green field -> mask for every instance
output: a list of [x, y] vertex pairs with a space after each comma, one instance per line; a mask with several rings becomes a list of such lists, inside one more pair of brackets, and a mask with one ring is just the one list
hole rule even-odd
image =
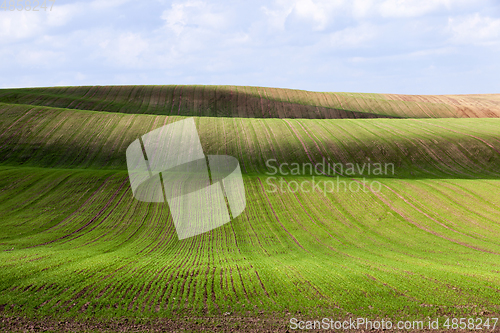
[[[372, 94], [320, 93], [255, 87], [139, 86], [135, 87], [75, 87], [0, 90], [0, 312], [4, 317], [97, 319], [134, 318], [224, 317], [228, 316], [281, 318], [284, 324], [293, 316], [307, 319], [363, 317], [374, 318], [498, 317], [500, 313], [500, 124], [497, 95], [404, 97]], [[227, 154], [239, 159], [247, 197], [246, 211], [231, 222], [208, 233], [178, 241], [167, 204], [139, 202], [132, 197], [124, 150], [143, 133], [194, 115], [205, 154]], [[312, 181], [312, 174], [271, 176], [267, 161], [273, 160], [274, 165], [288, 163], [287, 174], [293, 164], [339, 163], [393, 165], [394, 172], [379, 174], [314, 175], [315, 182], [344, 182], [355, 189], [294, 191], [294, 185]], [[282, 178], [285, 190], [271, 193], [273, 186]], [[379, 192], [359, 184], [363, 181], [381, 186]]]

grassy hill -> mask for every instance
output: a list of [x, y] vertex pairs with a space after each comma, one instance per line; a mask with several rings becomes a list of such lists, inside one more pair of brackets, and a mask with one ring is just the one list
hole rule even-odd
[[272, 118], [341, 119], [382, 118], [500, 118], [500, 95], [434, 95], [430, 96], [356, 93], [326, 93], [274, 88], [229, 86], [104, 86], [3, 89], [0, 93], [0, 103], [33, 105], [72, 109], [102, 111], [137, 114], [148, 114], [211, 117]]
[[[137, 86], [133, 87], [73, 87], [0, 90], [0, 312], [5, 316], [26, 316], [30, 318], [175, 318], [186, 316], [210, 316], [221, 319], [228, 316], [279, 317], [286, 323], [292, 316], [317, 319], [326, 316], [340, 319], [350, 317], [423, 319], [447, 315], [472, 317], [500, 315], [499, 288], [500, 223], [500, 127], [498, 95], [416, 96], [306, 92], [273, 88], [188, 86]], [[227, 154], [238, 158], [243, 174], [248, 205], [243, 214], [224, 226], [204, 234], [178, 241], [167, 204], [143, 203], [133, 199], [126, 168], [125, 151], [129, 144], [145, 132], [194, 115], [205, 154]], [[362, 173], [326, 176], [314, 174], [316, 182], [342, 181], [360, 190], [327, 190], [294, 191], [295, 183], [311, 182], [312, 174], [270, 176], [269, 160], [275, 165], [289, 163], [282, 171], [290, 173], [292, 163], [388, 164], [394, 165], [394, 172], [378, 175]], [[363, 179], [380, 184], [380, 192], [361, 184]], [[285, 191], [270, 191], [282, 177]]]

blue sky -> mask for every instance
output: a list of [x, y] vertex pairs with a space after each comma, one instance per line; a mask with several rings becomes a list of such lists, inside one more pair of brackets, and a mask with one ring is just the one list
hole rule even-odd
[[127, 0], [67, 1], [56, 0], [52, 11], [0, 11], [0, 87], [23, 87], [69, 85], [210, 84], [263, 86], [325, 91], [427, 94], [500, 93], [500, 2], [489, 0], [338, 0], [203, 1]]

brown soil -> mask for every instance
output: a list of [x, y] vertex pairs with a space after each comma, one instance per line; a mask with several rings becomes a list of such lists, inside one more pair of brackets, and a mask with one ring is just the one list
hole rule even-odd
[[246, 317], [237, 317], [229, 315], [225, 316], [208, 318], [200, 317], [188, 317], [176, 319], [156, 319], [146, 320], [121, 318], [121, 319], [99, 321], [97, 320], [85, 320], [69, 319], [59, 320], [52, 318], [41, 318], [31, 319], [23, 317], [13, 317], [4, 315], [0, 315], [0, 331], [3, 332], [204, 332], [208, 331], [215, 332], [287, 332], [287, 321], [273, 318], [265, 319]]
[[[23, 317], [8, 316], [0, 313], [0, 332], [113, 332], [237, 332], [253, 332], [257, 333], [266, 332], [336, 332], [329, 330], [310, 330], [290, 329], [289, 318], [285, 318], [281, 315], [266, 318], [250, 317], [241, 317], [232, 315], [208, 317], [186, 317], [175, 319], [130, 319], [124, 318], [100, 321], [92, 319], [83, 320], [71, 319], [59, 320], [52, 318], [40, 318], [30, 319]], [[387, 333], [391, 332], [420, 333], [431, 332], [435, 333], [454, 332], [468, 332], [468, 330], [431, 330], [427, 329], [419, 330], [361, 330], [341, 330], [337, 332], [352, 333], [377, 333], [382, 332]], [[500, 332], [500, 328], [496, 328], [494, 332]]]

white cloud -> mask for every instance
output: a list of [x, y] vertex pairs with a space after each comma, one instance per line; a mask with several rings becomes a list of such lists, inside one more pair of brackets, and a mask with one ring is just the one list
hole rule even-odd
[[433, 57], [453, 54], [454, 50], [450, 47], [440, 47], [442, 48], [420, 50], [398, 54], [393, 54], [380, 56], [370, 57], [353, 57], [348, 59], [349, 62], [357, 63], [374, 64], [380, 64], [385, 62], [406, 61], [414, 61]]
[[351, 27], [329, 34], [329, 45], [333, 48], [351, 48], [367, 46], [366, 44], [370, 41], [374, 40], [378, 37], [379, 31], [378, 27], [370, 24], [363, 24], [355, 27]]
[[95, 30], [92, 34], [87, 37], [85, 41], [87, 47], [94, 48], [93, 54], [93, 58], [102, 58], [106, 59], [107, 63], [114, 66], [125, 66], [131, 68], [140, 68], [148, 65], [147, 57], [149, 56], [150, 45], [147, 39], [137, 33], [126, 32], [122, 33], [112, 30]]
[[440, 11], [450, 12], [454, 9], [463, 8], [461, 9], [474, 8], [486, 5], [491, 0], [383, 0], [376, 3], [377, 11], [382, 17], [389, 18], [406, 18], [419, 17]]
[[264, 12], [268, 17], [271, 26], [283, 28], [287, 17], [294, 14], [299, 18], [312, 21], [314, 24], [314, 30], [323, 30], [329, 23], [334, 22], [338, 18], [344, 19], [352, 17], [358, 20], [368, 18], [410, 18], [419, 17], [442, 10], [449, 11], [455, 8], [466, 8], [480, 5], [488, 2], [490, 0], [349, 0], [275, 0], [272, 5], [263, 7]]
[[[160, 0], [144, 2], [125, 0], [66, 0], [55, 4], [52, 12], [36, 14], [28, 12], [0, 12], [0, 86], [72, 84], [163, 84], [167, 83], [232, 84], [290, 87], [317, 90], [402, 92], [401, 82], [407, 82], [407, 93], [432, 92], [450, 92], [457, 83], [448, 73], [458, 76], [466, 72], [484, 78], [484, 87], [491, 90], [499, 87], [496, 78], [500, 73], [497, 61], [499, 49], [490, 46], [500, 40], [500, 17], [496, 0], [255, 0], [251, 2], [220, 0]], [[415, 76], [421, 76], [420, 83], [412, 83]], [[471, 91], [479, 91], [478, 85], [471, 85]]]
[[27, 38], [37, 34], [41, 26], [43, 20], [42, 15], [35, 13], [24, 11], [0, 11], [0, 40], [4, 42]]
[[269, 25], [274, 28], [281, 30], [284, 30], [285, 23], [288, 17], [294, 16], [300, 20], [312, 23], [313, 30], [320, 31], [325, 29], [329, 23], [331, 23], [335, 16], [344, 12], [344, 7], [349, 3], [345, 0], [276, 0], [270, 9], [267, 5], [261, 8], [267, 17]]
[[55, 63], [56, 62], [61, 62], [66, 59], [63, 59], [64, 55], [59, 52], [51, 50], [38, 50], [36, 51], [24, 52], [19, 55], [18, 61], [21, 63], [31, 64], [34, 66], [43, 66], [45, 67]]
[[416, 17], [421, 16], [434, 11], [438, 9], [443, 8], [450, 9], [452, 4], [452, 0], [386, 0], [381, 3], [379, 8], [380, 14], [384, 17]]
[[363, 18], [368, 16], [373, 12], [376, 0], [353, 0], [351, 3], [352, 8], [351, 9], [352, 16], [357, 19]]
[[52, 27], [56, 27], [63, 26], [70, 22], [74, 17], [85, 14], [88, 9], [88, 4], [80, 3], [74, 3], [72, 4], [58, 5], [51, 10], [53, 11], [47, 12], [46, 21], [47, 25]]
[[8, 43], [34, 37], [42, 37], [51, 28], [67, 25], [75, 16], [84, 14], [85, 6], [81, 3], [75, 3], [73, 4], [58, 5], [50, 11], [39, 10], [38, 12], [24, 10], [22, 11], [0, 11], [0, 43]]
[[272, 29], [279, 30], [283, 31], [285, 29], [285, 25], [286, 19], [292, 11], [294, 7], [290, 6], [286, 9], [280, 8], [275, 10], [271, 9], [266, 6], [262, 6], [261, 8], [262, 12], [266, 15], [267, 19], [267, 23]]
[[307, 20], [311, 20], [314, 24], [313, 26], [315, 30], [321, 30], [325, 29], [328, 24], [332, 19], [335, 15], [334, 10], [341, 8], [344, 4], [344, 0], [321, 0], [317, 1], [309, 0], [295, 0], [293, 11], [299, 18], [303, 18]]
[[93, 9], [101, 10], [106, 9], [118, 7], [131, 1], [132, 0], [104, 0], [106, 1], [100, 0], [95, 0], [90, 3], [90, 7]]
[[451, 35], [451, 42], [459, 44], [498, 44], [500, 40], [500, 19], [496, 19], [489, 17], [480, 15], [479, 13], [475, 13], [475, 14], [463, 17], [459, 17], [449, 18], [447, 30]]
[[161, 18], [166, 21], [165, 26], [175, 32], [179, 36], [186, 28], [193, 29], [219, 30], [225, 27], [227, 22], [225, 14], [221, 12], [214, 12], [212, 6], [202, 1], [189, 1], [182, 3], [174, 3], [170, 9], [163, 12]]
[[113, 9], [126, 3], [132, 0], [109, 0], [105, 1], [99, 0], [95, 0], [90, 2], [83, 2], [79, 1], [75, 2], [62, 4], [55, 2], [50, 10], [51, 3], [48, 4], [46, 11], [41, 8], [37, 12], [30, 10], [16, 11], [6, 11], [0, 10], [0, 43], [7, 43], [33, 37], [42, 37], [51, 29], [66, 26], [72, 22], [76, 17], [90, 17], [89, 13]]

